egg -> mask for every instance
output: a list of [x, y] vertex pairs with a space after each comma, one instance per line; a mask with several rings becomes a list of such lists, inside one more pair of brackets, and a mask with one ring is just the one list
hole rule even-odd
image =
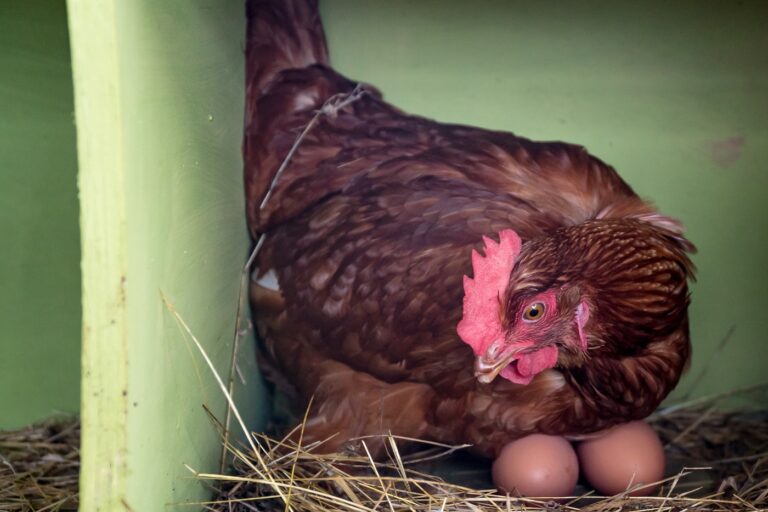
[[492, 467], [492, 475], [494, 483], [500, 490], [529, 497], [560, 497], [572, 495], [575, 488], [579, 472], [577, 456], [571, 444], [563, 437], [538, 434], [533, 434], [509, 443], [502, 448]]
[[[577, 450], [582, 471], [588, 482], [599, 492], [606, 495], [613, 495], [625, 491], [628, 487], [640, 484], [648, 484], [661, 480], [664, 474], [665, 458], [662, 444], [654, 430], [644, 421], [635, 421], [612, 428], [602, 435], [579, 444]], [[652, 486], [636, 490], [631, 495], [649, 495], [659, 486]]]

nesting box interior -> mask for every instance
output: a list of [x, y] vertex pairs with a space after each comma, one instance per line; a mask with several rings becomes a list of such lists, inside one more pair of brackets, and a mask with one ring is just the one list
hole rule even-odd
[[[204, 362], [160, 297], [165, 296], [203, 345], [217, 368], [226, 375], [231, 361], [241, 270], [250, 246], [243, 211], [241, 143], [244, 95], [244, 10], [242, 0], [96, 2], [39, 0], [0, 6], [0, 234], [4, 243], [0, 256], [0, 427], [13, 427], [61, 410], [82, 413], [82, 510], [158, 510], [162, 505], [199, 500], [207, 493], [183, 465], [201, 470], [217, 468], [220, 445], [201, 404], [223, 418], [226, 404]], [[763, 168], [768, 158], [768, 10], [763, 2], [653, 2], [640, 5], [595, 1], [576, 4], [442, 1], [361, 3], [350, 0], [327, 0], [320, 4], [334, 66], [341, 72], [379, 87], [389, 101], [408, 111], [447, 121], [507, 130], [535, 139], [576, 142], [615, 167], [641, 195], [653, 199], [664, 213], [681, 218], [700, 253], [693, 258], [699, 270], [690, 313], [695, 360], [674, 396], [711, 394], [763, 381], [768, 345], [763, 342], [768, 325], [768, 281], [764, 267], [768, 221], [768, 175]], [[244, 338], [237, 358], [244, 378], [235, 394], [248, 424], [261, 428], [270, 410], [256, 369], [252, 338]]]

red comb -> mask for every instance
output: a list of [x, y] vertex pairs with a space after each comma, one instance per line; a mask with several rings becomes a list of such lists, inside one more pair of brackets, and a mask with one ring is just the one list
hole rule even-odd
[[481, 256], [477, 251], [472, 250], [472, 263], [474, 278], [464, 277], [463, 317], [457, 326], [457, 331], [461, 339], [472, 347], [476, 355], [484, 353], [491, 343], [503, 335], [500, 319], [499, 302], [507, 287], [516, 258], [520, 251], [521, 243], [519, 236], [512, 230], [504, 230], [499, 233], [499, 244], [487, 237], [483, 236], [485, 256]]

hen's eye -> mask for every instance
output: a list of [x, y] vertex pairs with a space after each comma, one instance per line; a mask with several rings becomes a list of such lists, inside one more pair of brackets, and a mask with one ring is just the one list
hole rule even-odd
[[545, 305], [540, 302], [529, 305], [523, 314], [523, 319], [527, 321], [536, 321], [540, 319], [543, 315], [545, 310]]

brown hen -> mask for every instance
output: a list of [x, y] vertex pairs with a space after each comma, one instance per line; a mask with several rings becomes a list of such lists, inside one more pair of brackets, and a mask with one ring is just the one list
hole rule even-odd
[[[262, 348], [262, 365], [267, 376], [304, 402], [314, 397], [304, 440], [330, 439], [322, 447], [332, 451], [352, 437], [383, 433], [473, 445], [475, 451], [492, 457], [509, 440], [536, 432], [576, 437], [650, 414], [676, 384], [689, 358], [687, 281], [694, 273], [681, 225], [639, 198], [614, 170], [578, 146], [557, 142], [535, 142], [507, 133], [439, 123], [404, 113], [386, 102], [372, 86], [342, 109], [326, 109], [301, 141], [262, 209], [261, 205], [280, 166], [300, 134], [330, 97], [352, 93], [356, 84], [331, 69], [315, 1], [249, 1], [247, 7], [247, 103], [244, 148], [248, 221], [253, 239], [264, 236], [250, 293]], [[462, 339], [456, 331], [466, 308], [464, 275], [478, 277], [480, 262], [473, 266], [472, 249], [487, 255], [503, 232], [523, 244], [507, 258], [512, 270], [486, 310], [501, 336], [492, 343]]]

